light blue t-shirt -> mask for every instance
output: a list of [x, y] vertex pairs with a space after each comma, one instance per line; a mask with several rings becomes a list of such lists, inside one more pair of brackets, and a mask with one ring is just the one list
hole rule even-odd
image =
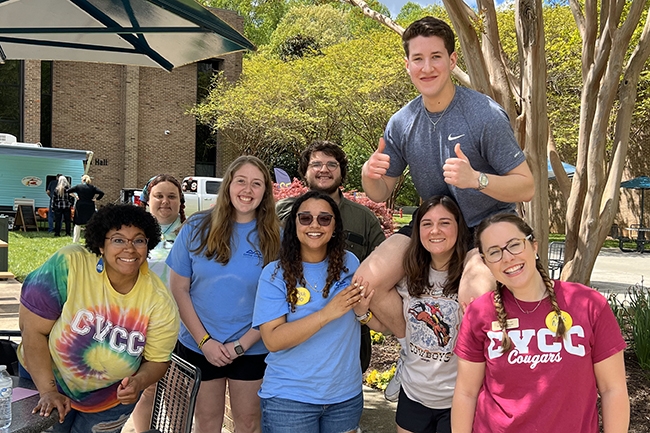
[[[194, 239], [194, 235], [202, 218], [210, 216], [201, 215], [192, 218], [183, 226], [176, 239], [166, 262], [177, 274], [191, 279], [189, 294], [194, 308], [203, 325], [212, 338], [222, 343], [234, 341], [244, 335], [251, 327], [258, 280], [263, 268], [263, 258], [259, 246], [259, 240], [256, 228], [256, 220], [243, 224], [235, 223], [231, 243], [231, 259], [226, 265], [207, 259], [203, 253], [198, 254], [190, 252], [200, 244], [199, 238]], [[199, 353], [198, 345], [183, 323], [178, 338], [183, 345]], [[261, 339], [245, 352], [250, 355], [268, 353]]]
[[166, 260], [176, 238], [177, 232], [182, 224], [179, 216], [175, 221], [168, 225], [161, 225], [161, 239], [157, 246], [149, 252], [148, 265], [149, 263], [149, 269], [159, 276], [165, 285], [165, 286], [169, 288], [169, 282], [170, 268], [166, 265]]
[[[312, 404], [333, 404], [342, 402], [354, 397], [362, 391], [362, 373], [359, 359], [360, 341], [360, 326], [352, 310], [339, 318], [329, 323], [304, 342], [292, 348], [269, 353], [266, 359], [267, 366], [259, 394], [261, 398], [277, 397]], [[285, 315], [288, 322], [296, 321], [324, 308], [335, 295], [350, 285], [354, 272], [358, 269], [359, 261], [352, 253], [346, 251], [345, 262], [348, 271], [341, 274], [341, 279], [332, 286], [327, 298], [323, 298], [321, 291], [326, 282], [328, 261], [317, 263], [303, 263], [303, 270], [310, 295], [309, 300], [303, 305], [296, 305], [296, 311], [292, 313], [286, 298], [287, 292], [281, 269], [271, 278], [276, 269], [277, 262], [273, 262], [265, 267], [260, 278], [252, 325], [256, 327]]]
[[391, 117], [383, 134], [386, 144], [385, 153], [391, 157], [387, 176], [399, 177], [408, 165], [417, 193], [425, 200], [435, 195], [451, 195], [458, 204], [469, 227], [474, 227], [487, 217], [500, 212], [515, 212], [515, 204], [498, 201], [473, 188], [461, 189], [445, 183], [442, 168], [447, 158], [456, 157], [454, 147], [458, 142], [474, 170], [490, 174], [503, 175], [525, 162], [525, 156], [517, 143], [506, 113], [498, 104], [486, 95], [457, 85], [455, 96], [444, 113], [430, 113], [424, 108], [422, 96], [418, 96]]

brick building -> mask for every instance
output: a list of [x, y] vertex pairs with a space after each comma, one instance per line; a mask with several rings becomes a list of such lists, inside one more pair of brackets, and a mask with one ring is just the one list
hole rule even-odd
[[[200, 75], [222, 71], [228, 79], [235, 81], [242, 72], [242, 53], [234, 53], [175, 69], [171, 73], [159, 68], [106, 64], [58, 61], [46, 62], [32, 60], [14, 61], [17, 72], [17, 91], [22, 97], [14, 131], [6, 130], [8, 123], [0, 124], [0, 131], [15, 134], [21, 142], [40, 142], [47, 146], [94, 151], [94, 159], [88, 172], [95, 184], [108, 194], [102, 203], [118, 200], [121, 188], [141, 188], [149, 178], [160, 173], [169, 173], [180, 179], [189, 175], [219, 176], [234, 157], [225, 150], [217, 146], [206, 146], [210, 138], [202, 126], [197, 127], [195, 117], [187, 112], [194, 105], [204, 89], [199, 88]], [[234, 12], [220, 9], [211, 9], [217, 16], [242, 33], [244, 20]], [[73, 179], [73, 183], [78, 183], [81, 179]]]

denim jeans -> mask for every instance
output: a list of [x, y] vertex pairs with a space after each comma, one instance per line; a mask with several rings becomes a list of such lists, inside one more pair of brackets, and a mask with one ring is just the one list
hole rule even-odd
[[[72, 409], [66, 416], [62, 424], [57, 423], [45, 432], [52, 433], [119, 433], [122, 429], [135, 407], [135, 404], [125, 405], [119, 403], [116, 407], [97, 413], [85, 413]], [[19, 376], [25, 378], [32, 380], [30, 375], [20, 363], [19, 365]]]
[[359, 393], [356, 397], [340, 403], [324, 405], [304, 403], [276, 397], [261, 400], [262, 418], [262, 433], [343, 433], [355, 431], [358, 427], [363, 407], [363, 393]]
[[136, 404], [125, 405], [120, 404], [112, 408], [101, 412], [93, 413], [85, 413], [72, 409], [66, 416], [62, 424], [56, 424], [46, 431], [54, 433], [120, 433], [123, 427], [126, 423]]

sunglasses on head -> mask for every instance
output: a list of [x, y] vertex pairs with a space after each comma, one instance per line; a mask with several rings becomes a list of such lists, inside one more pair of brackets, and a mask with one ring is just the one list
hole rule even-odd
[[299, 223], [304, 226], [309, 226], [313, 221], [315, 217], [317, 222], [321, 226], [329, 226], [333, 219], [334, 215], [327, 213], [320, 213], [318, 216], [314, 217], [311, 213], [307, 212], [301, 212], [297, 214]]

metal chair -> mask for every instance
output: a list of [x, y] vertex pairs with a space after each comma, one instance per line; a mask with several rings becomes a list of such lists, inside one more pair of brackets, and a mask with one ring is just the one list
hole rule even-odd
[[[560, 277], [564, 264], [564, 260], [565, 242], [551, 242], [549, 246], [548, 263], [549, 278], [556, 279]], [[557, 278], [555, 275], [557, 271]]]
[[201, 379], [200, 370], [191, 364], [172, 353], [171, 363], [165, 375], [157, 384], [150, 428], [150, 433], [190, 433], [192, 428], [194, 410]]

